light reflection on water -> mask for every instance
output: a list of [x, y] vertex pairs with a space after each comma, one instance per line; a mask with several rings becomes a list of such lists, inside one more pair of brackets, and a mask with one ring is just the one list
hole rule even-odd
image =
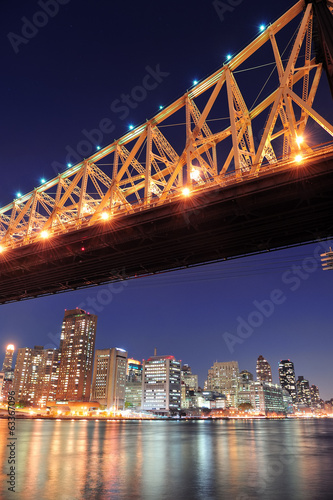
[[6, 483], [9, 466], [7, 462], [8, 429], [6, 420], [0, 420], [0, 458], [2, 465], [0, 472], [0, 498], [17, 500], [48, 499], [73, 500], [79, 499], [160, 500], [213, 500], [217, 499], [246, 500], [250, 499], [271, 500], [328, 500], [333, 498], [333, 420], [233, 421], [139, 421], [133, 422], [16, 420], [16, 436], [17, 470], [16, 493], [8, 492]]

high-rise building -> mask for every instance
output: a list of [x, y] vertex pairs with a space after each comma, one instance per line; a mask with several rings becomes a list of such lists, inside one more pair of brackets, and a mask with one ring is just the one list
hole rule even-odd
[[281, 414], [285, 413], [285, 405], [283, 397], [283, 390], [281, 386], [272, 383], [257, 381], [251, 383], [251, 404], [253, 408], [260, 412], [265, 414], [270, 413], [276, 413]]
[[272, 374], [271, 367], [267, 360], [261, 355], [257, 358], [256, 369], [257, 381], [272, 383]]
[[127, 352], [119, 348], [109, 348], [107, 349], [97, 349], [95, 353], [91, 400], [98, 402], [107, 409], [116, 411], [124, 409], [125, 401], [126, 372], [127, 366]]
[[181, 380], [180, 373], [180, 361], [176, 360], [174, 356], [152, 356], [143, 362], [142, 399], [142, 410], [149, 411], [153, 411], [160, 414], [167, 414], [179, 411], [181, 403], [180, 394], [180, 384]]
[[14, 345], [10, 344], [8, 344], [6, 349], [5, 356], [2, 367], [2, 370], [0, 371], [4, 372], [12, 370], [12, 366], [14, 351], [15, 350]]
[[323, 402], [320, 397], [319, 390], [318, 386], [315, 385], [311, 385], [310, 389], [311, 399], [311, 404], [312, 408], [316, 409], [322, 408], [323, 404]]
[[311, 396], [309, 384], [309, 381], [305, 379], [304, 378], [303, 376], [299, 376], [296, 382], [298, 404], [309, 407], [311, 407]]
[[125, 407], [137, 410], [141, 409], [142, 393], [142, 368], [143, 370], [142, 362], [131, 358], [127, 360], [126, 384], [125, 393]]
[[205, 390], [213, 391], [221, 393], [225, 395], [227, 400], [227, 406], [237, 407], [238, 403], [238, 382], [239, 370], [237, 361], [232, 361], [228, 362], [215, 362], [208, 372], [208, 376], [205, 385]]
[[297, 404], [297, 393], [295, 373], [294, 368], [294, 363], [289, 360], [281, 360], [278, 367], [280, 384], [282, 387], [288, 391], [292, 398], [293, 404]]
[[55, 400], [56, 389], [58, 376], [59, 354], [59, 350], [55, 349], [44, 349], [43, 346], [34, 346], [34, 348], [19, 348], [15, 368], [13, 389], [15, 392], [17, 401], [32, 405], [45, 407], [47, 402]]
[[57, 400], [75, 401], [89, 401], [90, 395], [95, 343], [97, 319], [96, 315], [90, 314], [81, 309], [77, 309], [65, 311], [61, 334], [60, 347], [60, 355], [59, 376], [56, 397]]

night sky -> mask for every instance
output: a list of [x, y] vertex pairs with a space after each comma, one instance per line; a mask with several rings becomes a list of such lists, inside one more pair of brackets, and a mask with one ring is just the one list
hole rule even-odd
[[[63, 0], [47, 2], [50, 15], [36, 16], [42, 2], [22, 0], [3, 4], [0, 24], [2, 73], [0, 99], [1, 104], [0, 207], [10, 203], [18, 192], [28, 192], [41, 183], [41, 178], [51, 179], [70, 162], [75, 163], [95, 150], [80, 155], [80, 142], [107, 117], [112, 123], [112, 131], [100, 133], [100, 145], [104, 146], [127, 132], [130, 124], [137, 125], [156, 114], [159, 106], [169, 104], [191, 87], [194, 79], [201, 80], [222, 65], [228, 53], [235, 54], [258, 35], [260, 24], [272, 22], [295, 3], [287, 0], [277, 2], [233, 0], [218, 3], [200, 0], [126, 2]], [[39, 345], [58, 347], [64, 309], [80, 307], [98, 315], [96, 348], [117, 346], [128, 350], [129, 356], [140, 359], [149, 357], [156, 346], [158, 354], [172, 354], [191, 366], [202, 386], [213, 361], [239, 361], [239, 368], [255, 372], [256, 358], [261, 354], [271, 363], [274, 381], [278, 382], [278, 361], [288, 358], [294, 362], [296, 375], [302, 375], [318, 387], [324, 400], [333, 397], [332, 330], [332, 288], [333, 272], [321, 270], [319, 255], [333, 243], [327, 241], [173, 273], [116, 284], [110, 290], [105, 286], [0, 306], [1, 363], [7, 343], [20, 347]], [[117, 111], [117, 100], [142, 84], [148, 67], [163, 74], [162, 81], [141, 101], [126, 112]], [[324, 74], [315, 102], [329, 121], [333, 121], [332, 101]], [[32, 18], [46, 26], [35, 29], [28, 26]], [[248, 73], [249, 91], [257, 77]]]

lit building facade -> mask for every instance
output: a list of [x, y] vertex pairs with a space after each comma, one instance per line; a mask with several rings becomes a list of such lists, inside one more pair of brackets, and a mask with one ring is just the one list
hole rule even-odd
[[296, 382], [297, 394], [297, 398], [298, 404], [303, 406], [310, 407], [311, 407], [312, 403], [311, 398], [311, 394], [310, 390], [309, 381], [305, 379], [304, 378], [303, 376], [299, 376]]
[[289, 360], [281, 360], [278, 368], [280, 385], [285, 389], [286, 389], [292, 398], [293, 404], [297, 404], [297, 395], [296, 380], [294, 366], [293, 362]]
[[44, 349], [43, 346], [36, 346], [33, 348], [19, 348], [14, 373], [13, 391], [14, 389], [17, 401], [34, 406], [45, 407], [48, 401], [55, 401], [59, 367], [59, 350], [55, 349]]
[[281, 386], [272, 383], [256, 381], [251, 383], [251, 404], [253, 408], [260, 412], [264, 414], [273, 413], [281, 414], [285, 414], [285, 404], [283, 398], [283, 390]]
[[125, 395], [125, 407], [132, 409], [137, 410], [141, 409], [142, 393], [142, 368], [143, 370], [142, 362], [128, 357], [127, 364], [126, 380]]
[[208, 372], [208, 376], [205, 385], [205, 390], [218, 392], [224, 394], [226, 397], [228, 407], [237, 407], [238, 403], [238, 383], [239, 369], [237, 361], [231, 361], [229, 362], [215, 362]]
[[317, 409], [322, 408], [323, 404], [323, 401], [321, 400], [318, 386], [314, 385], [311, 385], [310, 389], [311, 399], [311, 404], [312, 408]]
[[267, 360], [261, 355], [257, 358], [256, 369], [257, 381], [272, 383], [272, 374], [271, 367]]
[[83, 310], [78, 308], [77, 309], [65, 311], [61, 334], [60, 347], [60, 355], [59, 376], [56, 397], [57, 400], [71, 401], [89, 401], [90, 395], [95, 343], [97, 320], [97, 316], [92, 314], [87, 313]]
[[180, 385], [181, 387], [180, 361], [177, 361], [174, 356], [153, 356], [143, 362], [142, 395], [142, 401], [141, 408], [145, 411], [152, 411], [161, 414], [168, 414], [171, 412], [179, 412], [181, 404]]
[[127, 351], [117, 348], [109, 348], [107, 349], [97, 349], [95, 353], [91, 400], [97, 402], [107, 409], [116, 411], [124, 409], [125, 403], [126, 372], [127, 368]]

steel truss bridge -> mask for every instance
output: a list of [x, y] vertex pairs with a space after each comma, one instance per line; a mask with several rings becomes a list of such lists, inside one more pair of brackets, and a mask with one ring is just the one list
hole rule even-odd
[[[333, 236], [333, 125], [315, 109], [314, 100], [324, 69], [333, 95], [333, 3], [328, 0], [307, 1], [301, 0], [275, 22], [264, 29], [256, 39], [212, 74], [145, 123], [76, 165], [0, 209], [0, 303], [13, 301], [181, 268], [201, 263], [327, 238]], [[275, 77], [274, 87], [265, 97], [261, 91], [250, 109], [247, 104], [246, 78], [251, 78], [248, 65], [262, 49], [271, 55]], [[282, 34], [294, 22], [297, 26], [286, 48], [281, 47]], [[326, 138], [317, 143], [318, 131]]]

